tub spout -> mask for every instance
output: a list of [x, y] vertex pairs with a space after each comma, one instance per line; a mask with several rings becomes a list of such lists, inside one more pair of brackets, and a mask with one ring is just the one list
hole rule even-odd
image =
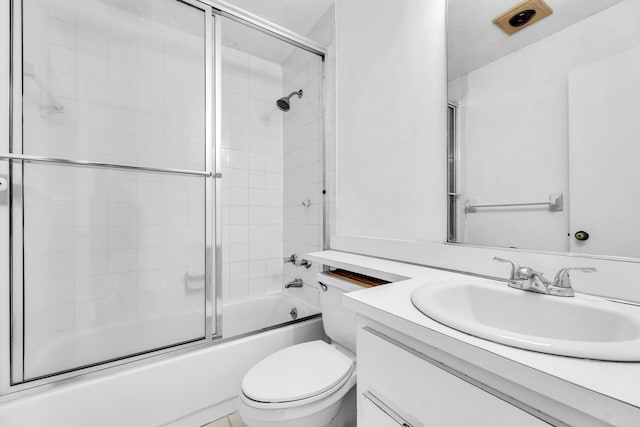
[[301, 288], [303, 285], [303, 280], [299, 278], [296, 278], [296, 279], [290, 282], [285, 284], [285, 288]]

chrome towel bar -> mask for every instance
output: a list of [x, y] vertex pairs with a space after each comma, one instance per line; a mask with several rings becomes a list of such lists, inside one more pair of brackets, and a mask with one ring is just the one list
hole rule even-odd
[[549, 195], [549, 201], [543, 202], [506, 203], [500, 204], [475, 204], [475, 200], [467, 200], [465, 207], [465, 213], [476, 213], [478, 208], [489, 208], [510, 207], [533, 206], [548, 206], [550, 211], [563, 211], [563, 193], [553, 193]]

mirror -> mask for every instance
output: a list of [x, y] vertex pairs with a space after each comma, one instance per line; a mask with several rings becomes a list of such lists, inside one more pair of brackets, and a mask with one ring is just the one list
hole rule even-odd
[[[519, 0], [487, 0], [480, 2], [448, 0], [448, 90], [450, 127], [449, 188], [449, 240], [456, 243], [630, 258], [640, 258], [640, 161], [640, 29], [637, 23], [640, 12], [640, 0], [544, 0], [553, 11], [549, 16], [523, 26], [510, 36], [491, 21], [517, 4]], [[524, 7], [530, 9], [542, 0], [530, 0]]]

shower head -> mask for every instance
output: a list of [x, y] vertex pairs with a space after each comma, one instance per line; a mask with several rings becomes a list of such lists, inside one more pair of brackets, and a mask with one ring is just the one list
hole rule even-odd
[[287, 96], [279, 99], [276, 102], [277, 107], [282, 111], [285, 112], [289, 111], [290, 107], [290, 98], [297, 94], [298, 98], [302, 98], [303, 94], [303, 90], [301, 88], [299, 91], [295, 91], [291, 93]]

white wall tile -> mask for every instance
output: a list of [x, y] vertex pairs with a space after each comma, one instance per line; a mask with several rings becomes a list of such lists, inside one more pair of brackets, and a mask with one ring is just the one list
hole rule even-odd
[[266, 275], [266, 259], [258, 259], [249, 261], [249, 278], [253, 279], [260, 278], [264, 279]]
[[[253, 241], [249, 243], [248, 259], [254, 261], [261, 260], [265, 260], [267, 257], [267, 243], [263, 240], [261, 241]], [[274, 249], [274, 246], [269, 246], [269, 249]], [[268, 253], [272, 256], [272, 253]]]
[[109, 54], [109, 38], [107, 34], [90, 27], [80, 25], [77, 28], [77, 38], [78, 36], [77, 47], [78, 51], [105, 58], [108, 58]]
[[262, 207], [266, 206], [266, 190], [259, 188], [249, 188], [249, 202], [250, 206]]
[[227, 258], [229, 262], [234, 262], [247, 261], [251, 258], [249, 253], [250, 249], [250, 243], [229, 243], [227, 250]]
[[249, 278], [249, 262], [243, 261], [245, 262], [232, 262], [228, 263], [228, 267], [230, 272], [230, 278], [231, 282], [237, 281], [241, 281], [245, 280]]
[[249, 234], [248, 238], [249, 242], [262, 242], [266, 241], [266, 225], [262, 224], [251, 224], [248, 226]]
[[260, 189], [266, 188], [267, 180], [267, 176], [266, 172], [257, 170], [250, 170], [249, 173], [249, 185], [251, 188]]
[[[74, 74], [76, 71], [76, 51], [67, 47], [52, 45], [49, 48], [49, 68], [56, 71]], [[33, 70], [37, 73], [41, 73], [43, 70]]]
[[229, 225], [228, 228], [229, 232], [228, 243], [244, 243], [249, 241], [249, 225]]
[[230, 206], [229, 209], [228, 215], [225, 220], [225, 223], [229, 224], [242, 225], [247, 225], [249, 222], [249, 208], [246, 206]]
[[78, 52], [77, 59], [77, 72], [78, 76], [100, 81], [108, 81], [109, 77], [109, 63], [107, 59], [90, 53], [82, 52]]
[[76, 44], [76, 24], [66, 21], [59, 20], [51, 17], [48, 22], [49, 28], [48, 27], [49, 35], [49, 43], [70, 48], [75, 50]]

